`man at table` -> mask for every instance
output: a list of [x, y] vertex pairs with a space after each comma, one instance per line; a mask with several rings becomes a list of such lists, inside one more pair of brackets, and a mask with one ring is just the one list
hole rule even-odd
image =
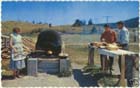
[[[127, 29], [122, 21], [121, 21], [117, 23], [117, 26], [120, 31], [119, 30], [118, 42], [122, 48], [124, 50], [128, 50], [129, 46], [128, 48], [129, 40], [129, 33], [128, 29]], [[126, 71], [125, 72], [128, 86], [131, 86], [131, 82], [129, 81], [132, 79], [133, 73], [133, 69], [132, 71], [133, 67], [133, 61], [132, 57], [128, 56], [125, 56], [125, 65]], [[121, 65], [121, 61], [119, 58], [119, 68]]]
[[[102, 42], [106, 42], [106, 43], [115, 43], [116, 42], [117, 38], [116, 38], [116, 34], [115, 31], [113, 31], [108, 24], [106, 24], [104, 26], [105, 31], [102, 34], [100, 39]], [[107, 59], [107, 56], [104, 55], [101, 55], [101, 66], [103, 68], [103, 59], [105, 59], [106, 61], [105, 67], [107, 67], [106, 65], [107, 65], [107, 60], [106, 59]], [[109, 57], [109, 66], [111, 71], [112, 70], [112, 65], [113, 65], [113, 57]], [[106, 69], [106, 68], [105, 68]]]
[[124, 50], [128, 50], [129, 38], [129, 32], [127, 28], [125, 27], [123, 22], [121, 21], [117, 23], [117, 26], [119, 30], [118, 42]]

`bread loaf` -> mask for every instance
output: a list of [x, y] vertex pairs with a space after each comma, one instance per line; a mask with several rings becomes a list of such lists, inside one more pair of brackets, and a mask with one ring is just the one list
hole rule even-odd
[[108, 44], [106, 48], [109, 50], [118, 50], [119, 48], [117, 45], [113, 44]]

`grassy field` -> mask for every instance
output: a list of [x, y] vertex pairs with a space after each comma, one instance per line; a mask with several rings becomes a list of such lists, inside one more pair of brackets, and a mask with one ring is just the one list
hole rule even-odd
[[[88, 34], [83, 35], [77, 34], [62, 34], [61, 36], [63, 41], [65, 42], [66, 48], [65, 52], [69, 54], [69, 57], [72, 63], [75, 63], [83, 65], [87, 64], [88, 60], [88, 43], [98, 41], [100, 41], [100, 35], [96, 34], [92, 34], [86, 35]], [[2, 32], [3, 34], [7, 33], [11, 33], [12, 32], [12, 28], [16, 26], [15, 25], [21, 28], [23, 33], [29, 33], [28, 37], [27, 35], [23, 36], [32, 39], [35, 43], [37, 38], [37, 33], [31, 34], [30, 34], [33, 30], [44, 29], [49, 29], [58, 31], [64, 33], [72, 33], [70, 32], [76, 33], [80, 33], [82, 31], [82, 27], [71, 27], [71, 25], [54, 26], [53, 25], [50, 29], [49, 26], [46, 24], [34, 24], [26, 22], [21, 22], [9, 21], [5, 22], [2, 22]], [[131, 28], [130, 30], [130, 42], [135, 44], [131, 44], [129, 48], [130, 48], [130, 51], [139, 52], [139, 48], [138, 42], [133, 42], [134, 33], [133, 32]], [[6, 70], [4, 74], [11, 75], [12, 72], [9, 72], [9, 61], [11, 60], [3, 59], [2, 62], [2, 69]], [[96, 56], [95, 61], [96, 64], [100, 64], [100, 58], [97, 52]]]
[[13, 28], [16, 27], [20, 27], [23, 34], [24, 33], [28, 33], [35, 32], [36, 33], [41, 30], [46, 29], [54, 30], [65, 33], [65, 32], [69, 32], [78, 33], [82, 31], [82, 28], [80, 27], [72, 27], [71, 25], [67, 25], [53, 26], [52, 24], [52, 27], [49, 27], [48, 24], [33, 24], [29, 22], [14, 21], [5, 21], [7, 22], [2, 22], [2, 33], [5, 34], [11, 33]]
[[[71, 34], [63, 34], [62, 37], [62, 39], [65, 43], [65, 48], [66, 46], [65, 52], [69, 54], [69, 57], [72, 63], [74, 63], [82, 65], [86, 65], [88, 61], [88, 43], [91, 42], [99, 41], [100, 35], [94, 35], [96, 34], [91, 35], [87, 35]], [[3, 59], [2, 62], [2, 69], [5, 69], [6, 70], [4, 74], [9, 75], [13, 74], [12, 73], [9, 69], [9, 61], [11, 60]], [[129, 46], [130, 51], [133, 51], [138, 53], [139, 52], [138, 43], [135, 43]], [[99, 66], [100, 62], [100, 58], [98, 53], [96, 51], [95, 58], [96, 56], [95, 60], [95, 64], [98, 64]], [[36, 42], [37, 37], [31, 37], [27, 36], [32, 39]]]
[[[9, 21], [7, 22], [2, 22], [2, 32], [3, 34], [7, 34], [11, 33], [13, 28], [14, 28], [16, 24], [16, 26], [21, 28], [23, 33], [23, 37], [25, 37], [29, 39], [32, 39], [35, 43], [37, 40], [37, 36], [39, 33], [40, 28], [42, 30], [46, 29], [55, 30], [59, 32], [61, 32], [62, 41], [65, 43], [65, 52], [68, 53], [69, 57], [70, 60], [72, 64], [80, 65], [82, 68], [85, 67], [88, 62], [88, 44], [92, 42], [99, 41], [100, 41], [100, 36], [102, 35], [96, 34], [78, 34], [82, 32], [82, 27], [72, 27], [71, 25], [67, 25], [55, 26], [50, 27], [46, 24], [34, 24], [26, 22], [19, 22]], [[13, 73], [9, 68], [9, 65], [10, 59], [3, 59], [1, 60], [2, 66], [2, 76], [9, 77], [10, 77], [14, 74]], [[130, 41], [129, 50], [134, 52], [139, 53], [139, 45], [138, 41], [136, 42], [134, 42], [134, 34], [133, 29], [129, 29], [130, 35]], [[100, 57], [99, 53], [95, 51], [95, 58], [94, 63], [99, 66], [100, 66]], [[112, 84], [112, 80], [110, 78], [109, 81], [104, 81]], [[76, 67], [78, 66], [73, 66]], [[48, 80], [48, 77], [47, 78]], [[54, 82], [54, 79], [53, 80]]]

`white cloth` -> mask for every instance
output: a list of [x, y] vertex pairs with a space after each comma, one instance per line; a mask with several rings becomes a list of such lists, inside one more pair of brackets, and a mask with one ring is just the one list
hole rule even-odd
[[21, 60], [25, 59], [26, 57], [26, 56], [23, 51], [23, 45], [22, 40], [22, 36], [18, 34], [13, 33], [13, 34], [10, 35], [12, 39], [13, 47], [17, 50], [16, 54], [13, 49], [11, 50], [12, 58], [14, 61]]

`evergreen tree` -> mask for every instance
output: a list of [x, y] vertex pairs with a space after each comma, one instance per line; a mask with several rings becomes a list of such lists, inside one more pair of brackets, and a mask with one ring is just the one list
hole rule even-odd
[[76, 19], [73, 25], [74, 26], [76, 27], [86, 25], [86, 21], [84, 20], [82, 21], [78, 19]]
[[89, 25], [93, 25], [92, 19], [89, 19], [88, 24]]
[[35, 21], [33, 19], [32, 23], [35, 24]]

